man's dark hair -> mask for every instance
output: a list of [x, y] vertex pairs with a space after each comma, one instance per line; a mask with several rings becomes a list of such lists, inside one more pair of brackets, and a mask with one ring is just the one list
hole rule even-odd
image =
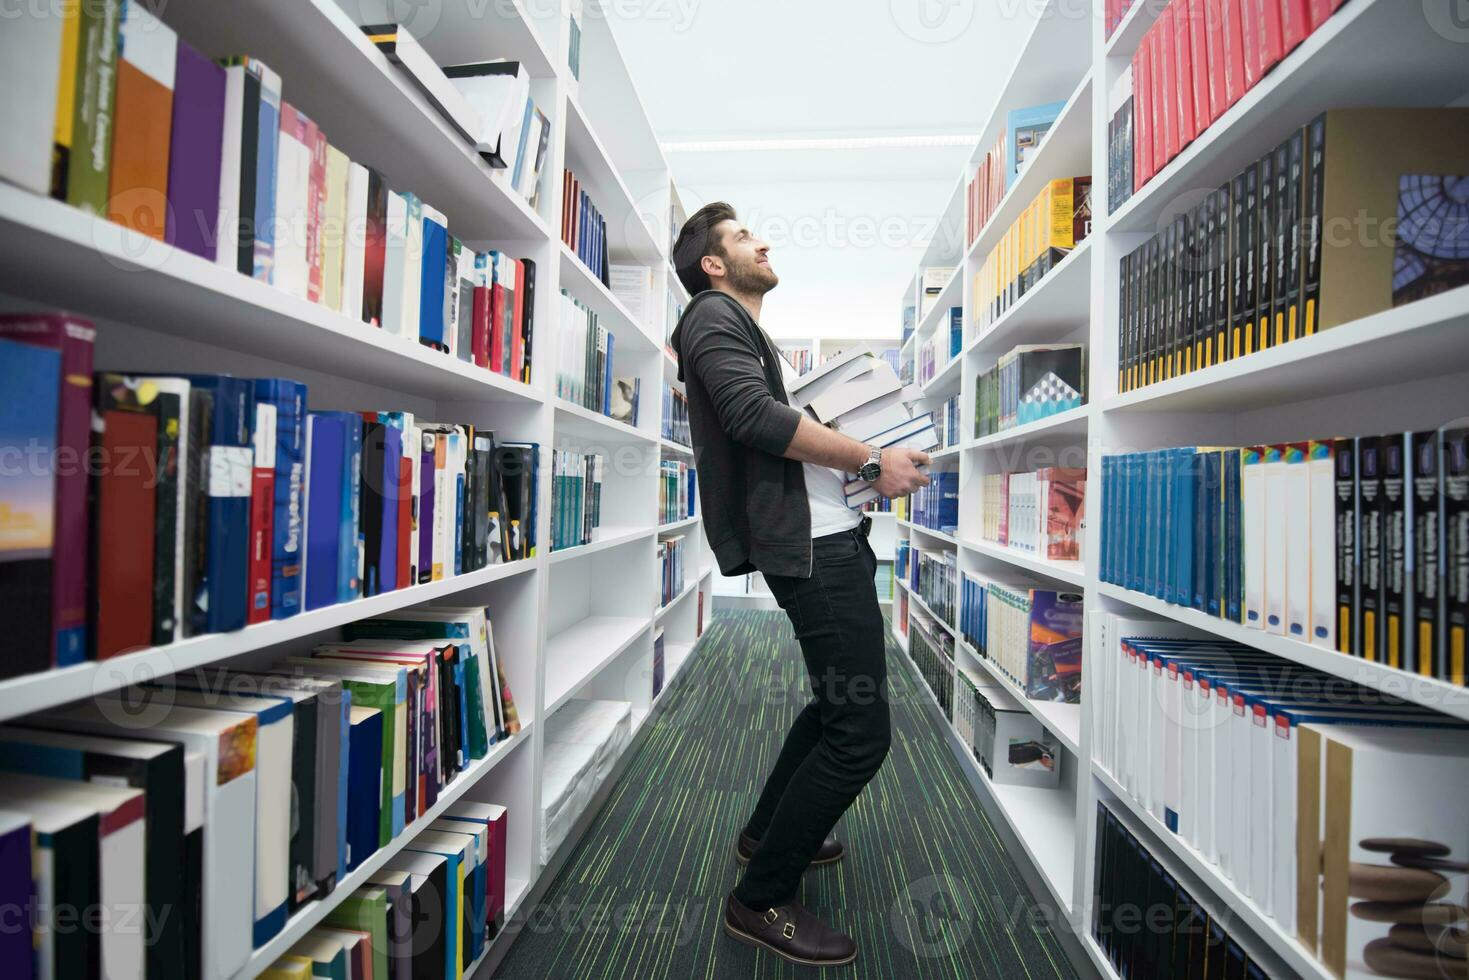
[[710, 279], [701, 267], [702, 257], [712, 254], [727, 259], [719, 238], [714, 232], [715, 226], [726, 220], [737, 220], [736, 212], [730, 204], [718, 200], [706, 205], [690, 216], [681, 228], [673, 249], [672, 259], [677, 275], [691, 296], [711, 288]]

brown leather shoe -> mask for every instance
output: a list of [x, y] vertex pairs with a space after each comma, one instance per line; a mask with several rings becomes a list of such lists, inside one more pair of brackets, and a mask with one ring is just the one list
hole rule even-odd
[[[811, 866], [819, 866], [833, 863], [844, 858], [844, 845], [829, 834], [825, 839], [811, 862]], [[736, 853], [737, 861], [743, 865], [750, 862], [760, 841], [741, 831], [737, 837]]]
[[761, 911], [752, 910], [740, 903], [731, 892], [725, 901], [724, 932], [741, 942], [766, 949], [793, 963], [814, 966], [838, 966], [851, 963], [856, 957], [857, 947], [853, 938], [828, 926], [798, 902], [792, 901]]

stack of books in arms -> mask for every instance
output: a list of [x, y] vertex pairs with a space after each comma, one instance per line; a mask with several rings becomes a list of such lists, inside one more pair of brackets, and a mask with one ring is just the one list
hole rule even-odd
[[[29, 597], [3, 618], [12, 643], [0, 675], [11, 676], [110, 657], [433, 581], [534, 555], [535, 445], [497, 442], [494, 432], [469, 425], [418, 421], [410, 412], [309, 412], [306, 385], [289, 379], [196, 375], [91, 373], [95, 329], [88, 321], [62, 314], [0, 315], [0, 386], [29, 396], [9, 400], [5, 445], [44, 447], [56, 463], [27, 476], [10, 508], [9, 521], [30, 531], [28, 545], [0, 571], [12, 595]], [[89, 541], [109, 543], [88, 566]]]
[[1080, 344], [1018, 345], [999, 357], [997, 363], [976, 378], [975, 437], [983, 437], [1040, 420], [1082, 406], [1087, 400], [1085, 347]]
[[[924, 451], [938, 447], [938, 436], [931, 413], [914, 414], [908, 405], [920, 397], [916, 390], [904, 388], [888, 361], [876, 357], [866, 345], [859, 344], [802, 375], [788, 390], [792, 403], [807, 412], [818, 421], [862, 442], [881, 448], [902, 447]], [[879, 496], [867, 481], [852, 479], [845, 486], [847, 505], [857, 507]]]
[[[1285, 343], [1469, 283], [1469, 222], [1433, 218], [1458, 205], [1469, 169], [1469, 109], [1345, 109], [1323, 113], [1123, 258], [1120, 266], [1119, 391], [1129, 391]], [[1371, 235], [1330, 235], [1330, 228], [1396, 226], [1391, 245]]]
[[562, 223], [561, 233], [563, 242], [570, 247], [581, 262], [603, 285], [610, 285], [610, 269], [607, 236], [607, 225], [605, 217], [593, 203], [591, 197], [571, 170], [566, 169], [563, 176]]
[[430, 826], [413, 825], [466, 770], [521, 728], [483, 607], [415, 609], [346, 626], [343, 640], [257, 669], [202, 668], [26, 718], [0, 729], [0, 782], [24, 862], [4, 865], [6, 895], [30, 895], [33, 873], [51, 923], [89, 909], [148, 911], [150, 929], [83, 930], [62, 938], [59, 928], [38, 928], [36, 954], [45, 976], [232, 976], [307, 903], [323, 898], [376, 851], [406, 832], [417, 836], [365, 888], [339, 904], [326, 925], [368, 934], [367, 951], [380, 959], [421, 954], [396, 927], [412, 908], [424, 913], [413, 936], [438, 936], [434, 975], [454, 976], [501, 920], [504, 902], [505, 808], [461, 803]]
[[1280, 61], [1330, 17], [1344, 0], [1173, 0], [1164, 7], [1141, 40], [1130, 64], [1132, 102], [1121, 110], [1131, 115], [1131, 125], [1113, 127], [1131, 131], [1131, 146], [1118, 144], [1112, 151], [1115, 166], [1125, 154], [1132, 157], [1131, 191], [1141, 188], [1273, 69]]
[[[1443, 962], [1462, 964], [1464, 881], [1461, 870], [1469, 853], [1469, 829], [1461, 817], [1469, 796], [1469, 723], [1215, 637], [1194, 640], [1180, 624], [1109, 613], [1095, 614], [1097, 664], [1088, 666], [1088, 681], [1100, 694], [1092, 721], [1094, 754], [1127, 796], [1226, 878], [1287, 936], [1293, 936], [1337, 976], [1346, 963], [1367, 963], [1374, 973], [1419, 975]], [[1386, 900], [1364, 883], [1370, 879], [1394, 890]], [[1400, 922], [1410, 922], [1426, 939], [1415, 945]]]
[[[613, 416], [614, 393], [618, 392], [617, 399], [623, 414], [630, 414], [631, 407], [624, 392], [627, 386], [621, 378], [614, 386], [614, 361], [615, 335], [606, 327], [601, 325], [599, 315], [563, 289], [561, 293], [561, 315], [558, 366], [556, 377], [556, 396], [602, 415]], [[632, 379], [632, 397], [636, 398], [638, 391], [637, 379]]]
[[1083, 596], [1047, 588], [1017, 573], [1004, 576], [964, 574], [962, 583], [960, 631], [979, 657], [989, 660], [1030, 699], [1080, 704], [1081, 690]]
[[1104, 457], [1101, 580], [1258, 629], [1457, 685], [1469, 683], [1465, 651], [1469, 619], [1469, 430], [1461, 428], [1233, 449], [1191, 447]]
[[[282, 79], [257, 58], [237, 57], [217, 63], [204, 57], [139, 3], [99, 0], [55, 17], [20, 17], [5, 34], [6, 52], [40, 63], [32, 83], [15, 90], [0, 109], [7, 150], [0, 158], [0, 176], [36, 193], [44, 193], [397, 337], [519, 381], [529, 382], [535, 264], [497, 251], [477, 253], [451, 234], [449, 219], [409, 190], [393, 191], [382, 174], [329, 144], [326, 129], [284, 100]], [[452, 122], [461, 117], [441, 102], [484, 109], [465, 138], [502, 156], [521, 173], [519, 189], [534, 197], [537, 153], [503, 146], [525, 130], [519, 108], [533, 110], [525, 86], [488, 100], [460, 95], [452, 83], [399, 27], [372, 28], [374, 40], [407, 67]], [[502, 70], [512, 62], [488, 66], [459, 66], [464, 72]], [[543, 127], [538, 156], [543, 156], [548, 128]]]
[[1047, 183], [1003, 234], [974, 273], [972, 289], [974, 300], [973, 336], [978, 336], [1039, 285], [1043, 278], [1073, 250], [1089, 237], [1092, 223], [1091, 176], [1056, 179]]
[[662, 420], [662, 437], [685, 447], [692, 447], [687, 395], [669, 384], [664, 389]]
[[956, 673], [957, 691], [953, 717], [955, 729], [992, 783], [1053, 788], [1059, 785], [1062, 749], [1056, 737], [1003, 687], [992, 678], [960, 666]]
[[696, 514], [697, 490], [697, 480], [695, 468], [685, 461], [664, 459], [660, 461], [659, 479], [659, 524], [666, 524], [683, 520]]
[[600, 453], [586, 453], [564, 450], [554, 450], [553, 457], [552, 551], [591, 543], [600, 524], [601, 498], [604, 477], [605, 457]]
[[1048, 560], [1077, 561], [1082, 558], [1086, 470], [1081, 468], [1047, 467], [1031, 472], [1005, 472], [982, 475], [981, 539]]
[[[1254, 961], [1230, 931], [1232, 913], [1226, 908], [1221, 916], [1212, 914], [1155, 857], [1148, 845], [1138, 840], [1114, 814], [1110, 804], [1097, 801], [1095, 870], [1097, 915], [1093, 919], [1091, 934], [1119, 977], [1129, 980], [1158, 976], [1195, 977], [1225, 976], [1257, 979], [1269, 976], [1264, 967]], [[1130, 909], [1138, 908], [1139, 896], [1148, 896], [1149, 908], [1162, 910], [1146, 930], [1132, 924]]]
[[685, 536], [678, 535], [659, 540], [657, 549], [660, 566], [660, 604], [666, 606], [682, 591], [685, 581], [684, 559], [685, 555]]

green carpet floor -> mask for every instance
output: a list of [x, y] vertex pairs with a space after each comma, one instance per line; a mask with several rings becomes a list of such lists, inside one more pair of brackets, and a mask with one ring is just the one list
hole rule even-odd
[[[711, 621], [698, 652], [667, 691], [649, 731], [602, 810], [517, 936], [495, 975], [513, 980], [545, 978], [782, 978], [817, 974], [730, 939], [720, 929], [723, 899], [739, 877], [732, 846], [790, 721], [810, 696], [799, 651], [783, 612], [722, 612]], [[888, 644], [894, 743], [885, 765], [836, 828], [848, 851], [845, 861], [805, 874], [802, 902], [859, 940], [859, 956], [852, 966], [818, 971], [832, 976], [886, 978], [1071, 978], [1075, 973], [976, 799], [918, 690], [922, 682], [891, 639]]]

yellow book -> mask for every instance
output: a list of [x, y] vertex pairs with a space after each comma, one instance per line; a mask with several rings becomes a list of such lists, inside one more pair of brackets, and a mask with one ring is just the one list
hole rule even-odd
[[309, 958], [293, 955], [286, 955], [274, 963], [260, 975], [263, 980], [309, 980], [312, 975], [312, 962]]
[[80, 0], [62, 3], [62, 35], [58, 71], [55, 130], [52, 165], [52, 195], [65, 199], [65, 180], [71, 148], [73, 144], [77, 65], [77, 51], [80, 33]]
[[325, 193], [320, 240], [322, 272], [322, 303], [331, 310], [340, 312], [342, 308], [347, 213], [348, 175], [350, 161], [345, 153], [333, 146], [328, 145], [325, 176]]

